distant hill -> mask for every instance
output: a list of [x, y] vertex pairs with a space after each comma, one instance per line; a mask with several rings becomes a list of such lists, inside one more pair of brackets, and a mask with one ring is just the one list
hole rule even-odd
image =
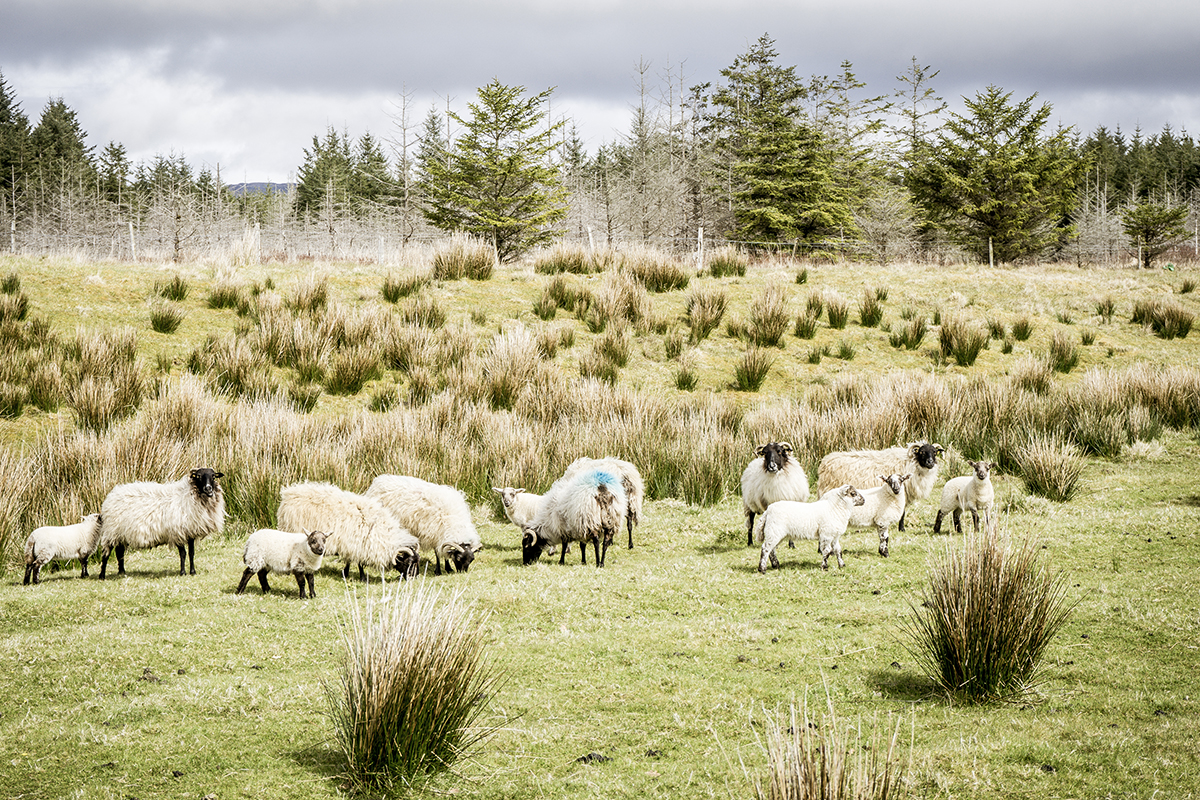
[[261, 182], [242, 182], [244, 183], [229, 184], [228, 188], [235, 196], [241, 196], [246, 194], [270, 192], [285, 193], [289, 191], [293, 184], [285, 183]]

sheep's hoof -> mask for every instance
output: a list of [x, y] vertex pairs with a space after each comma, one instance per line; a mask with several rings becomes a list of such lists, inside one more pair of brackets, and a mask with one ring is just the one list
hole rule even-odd
[[888, 557], [889, 551], [888, 544], [885, 542], [881, 542], [879, 546], [879, 551], [880, 555], [884, 557]]

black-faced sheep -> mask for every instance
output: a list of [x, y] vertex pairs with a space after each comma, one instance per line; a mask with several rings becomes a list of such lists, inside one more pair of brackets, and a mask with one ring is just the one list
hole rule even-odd
[[194, 548], [197, 541], [223, 529], [225, 510], [223, 491], [216, 481], [224, 475], [209, 468], [192, 469], [189, 475], [173, 483], [136, 482], [120, 485], [111, 490], [103, 502], [100, 513], [102, 518], [99, 547], [102, 554], [100, 576], [104, 580], [109, 557], [115, 548], [119, 575], [125, 575], [124, 556], [126, 548], [140, 550], [167, 544], [177, 546], [180, 559], [180, 575], [185, 573], [185, 546], [190, 574], [195, 575]]
[[399, 524], [391, 514], [378, 500], [344, 490], [329, 483], [307, 482], [281, 488], [281, 502], [277, 512], [277, 525], [282, 530], [298, 533], [313, 530], [326, 531], [325, 552], [327, 556], [339, 556], [344, 559], [343, 578], [348, 577], [351, 563], [358, 563], [360, 579], [366, 580], [365, 567], [373, 567], [382, 575], [389, 568], [395, 568], [404, 578], [416, 574], [419, 561], [419, 540]]
[[943, 517], [947, 513], [952, 513], [955, 532], [962, 533], [961, 514], [966, 509], [971, 512], [975, 534], [980, 532], [980, 515], [984, 515], [985, 525], [991, 525], [991, 512], [994, 502], [994, 488], [990, 478], [990, 471], [996, 464], [982, 460], [970, 462], [973, 471], [971, 475], [955, 477], [947, 481], [943, 488], [940, 507], [936, 517], [933, 529], [933, 534], [939, 534]]
[[[818, 494], [822, 495], [833, 488], [848, 483], [858, 486], [872, 486], [883, 475], [911, 473], [913, 477], [906, 486], [906, 507], [926, 498], [932, 493], [938, 470], [938, 457], [945, 452], [941, 445], [921, 440], [902, 447], [894, 447], [881, 450], [863, 450], [831, 452], [822, 459], [818, 468]], [[900, 531], [905, 531], [905, 515], [902, 514], [897, 526]]]
[[763, 513], [770, 504], [783, 500], [806, 502], [810, 495], [807, 475], [803, 466], [791, 456], [794, 448], [787, 442], [770, 442], [756, 449], [756, 458], [749, 463], [741, 477], [743, 507], [746, 523], [748, 546], [754, 545], [754, 515]]
[[555, 482], [544, 496], [537, 518], [523, 530], [523, 562], [527, 565], [537, 561], [548, 544], [562, 546], [559, 563], [565, 563], [565, 545], [572, 540], [580, 543], [582, 563], [586, 564], [587, 542], [594, 544], [597, 568], [603, 566], [607, 551], [616, 533], [625, 524], [627, 499], [620, 474], [608, 469], [588, 468], [564, 475]]
[[470, 509], [463, 494], [453, 487], [432, 483], [415, 477], [391, 475], [379, 475], [364, 495], [377, 500], [391, 513], [398, 523], [418, 538], [423, 551], [432, 551], [435, 558], [435, 574], [441, 575], [443, 559], [448, 570], [452, 564], [455, 572], [466, 572], [483, 545], [472, 519]]
[[572, 462], [563, 473], [566, 477], [584, 469], [596, 469], [614, 471], [620, 476], [626, 499], [626, 524], [628, 532], [628, 548], [633, 549], [633, 529], [640, 523], [642, 516], [642, 506], [645, 492], [643, 479], [635, 465], [630, 462], [611, 457], [596, 459], [581, 457]]
[[818, 552], [822, 557], [822, 569], [828, 569], [828, 557], [835, 554], [839, 568], [845, 567], [839, 539], [847, 529], [851, 509], [864, 503], [862, 496], [849, 484], [828, 491], [819, 500], [811, 502], [779, 501], [770, 505], [761, 517], [759, 531], [761, 546], [759, 573], [765, 573], [768, 563], [778, 569], [779, 564], [775, 550], [782, 540], [818, 539]]
[[320, 568], [325, 548], [326, 534], [320, 531], [297, 533], [268, 529], [260, 529], [249, 535], [244, 550], [243, 558], [245, 569], [235, 593], [242, 594], [251, 576], [257, 574], [264, 595], [269, 591], [267, 576], [269, 572], [293, 574], [299, 586], [299, 598], [306, 599], [305, 587], [307, 583], [309, 597], [316, 598], [314, 572]]
[[904, 484], [912, 477], [910, 473], [902, 475], [879, 476], [882, 485], [863, 490], [860, 493], [864, 499], [863, 505], [852, 508], [849, 520], [849, 527], [862, 528], [875, 528], [879, 537], [879, 552], [881, 556], [887, 557], [889, 553], [889, 531], [891, 524], [897, 523], [904, 513], [906, 506], [906, 492]]
[[81, 522], [65, 526], [45, 526], [35, 529], [28, 538], [25, 547], [25, 562], [24, 585], [39, 583], [40, 568], [53, 561], [79, 560], [82, 566], [81, 577], [88, 578], [88, 559], [97, 549], [100, 534], [101, 518], [99, 514], [90, 514], [82, 518]]

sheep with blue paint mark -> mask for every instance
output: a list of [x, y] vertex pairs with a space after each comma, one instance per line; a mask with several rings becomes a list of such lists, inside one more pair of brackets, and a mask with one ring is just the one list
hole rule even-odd
[[594, 546], [596, 566], [601, 568], [615, 535], [626, 523], [628, 512], [628, 500], [620, 473], [612, 468], [587, 467], [563, 474], [544, 495], [537, 517], [523, 531], [523, 562], [527, 565], [537, 561], [549, 545], [561, 546], [559, 564], [565, 563], [565, 546], [572, 541], [579, 542], [582, 562], [586, 565], [587, 543]]

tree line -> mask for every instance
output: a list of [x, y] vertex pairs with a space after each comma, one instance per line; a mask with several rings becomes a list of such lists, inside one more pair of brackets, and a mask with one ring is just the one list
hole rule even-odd
[[494, 80], [479, 90], [463, 112], [431, 108], [420, 122], [412, 116], [411, 95], [403, 94], [388, 139], [329, 128], [312, 139], [287, 193], [235, 194], [209, 169], [193, 170], [182, 155], [169, 154], [135, 166], [116, 141], [94, 153], [74, 112], [60, 99], [52, 99], [32, 126], [0, 73], [0, 214], [10, 232], [10, 249], [36, 249], [68, 236], [115, 248], [128, 232], [127, 254], [149, 231], [174, 257], [255, 224], [294, 232], [293, 239], [334, 253], [350, 239], [369, 240], [377, 231], [402, 244], [456, 231], [481, 238], [505, 261], [563, 236], [600, 246], [634, 242], [688, 249], [701, 240], [730, 242], [745, 249], [879, 260], [973, 258], [996, 264], [1057, 257], [1107, 263], [1135, 251], [1144, 265], [1194, 236], [1200, 214], [1200, 151], [1186, 131], [1127, 135], [1101, 126], [1085, 138], [1072, 128], [1048, 128], [1052, 106], [990, 86], [965, 99], [964, 111], [952, 113], [933, 85], [939, 73], [914, 59], [890, 93], [872, 94], [845, 61], [835, 75], [802, 76], [780, 61], [773, 38], [764, 34], [711, 81], [691, 86], [679, 67], [652, 76], [649, 64], [638, 64], [639, 95], [627, 129], [589, 153], [568, 120], [550, 118], [551, 88], [535, 93]]

